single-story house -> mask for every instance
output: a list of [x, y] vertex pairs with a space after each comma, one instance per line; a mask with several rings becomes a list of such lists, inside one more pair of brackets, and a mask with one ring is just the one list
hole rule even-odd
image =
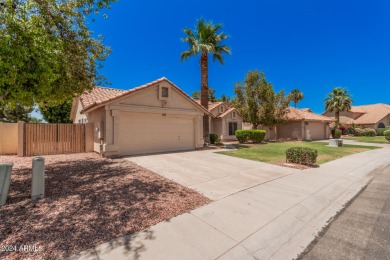
[[[350, 111], [344, 111], [340, 112], [340, 122], [350, 125], [355, 124], [374, 129], [389, 127], [390, 125], [390, 105], [382, 104], [371, 104], [373, 105], [352, 106]], [[326, 112], [322, 115], [329, 116], [335, 116], [335, 112]]]
[[144, 85], [128, 90], [121, 90], [109, 88], [95, 87], [92, 91], [85, 93], [78, 98], [74, 99], [71, 114], [71, 118], [74, 123], [93, 123], [95, 132], [94, 137], [94, 151], [101, 153], [106, 156], [143, 154], [161, 152], [187, 150], [203, 147], [204, 143], [203, 134], [203, 116], [209, 114], [207, 110], [196, 102], [178, 87], [166, 78], [162, 78]]
[[[259, 126], [258, 129], [262, 129], [267, 131], [266, 139], [282, 139], [305, 140], [319, 140], [328, 139], [331, 133], [330, 124], [335, 121], [333, 118], [328, 117], [314, 113], [310, 109], [304, 108], [305, 109], [300, 109], [289, 107], [286, 114], [287, 122], [271, 129], [265, 127]], [[251, 129], [251, 124], [244, 123], [243, 128], [246, 129]]]
[[[236, 130], [242, 130], [243, 118], [239, 112], [233, 107], [230, 107], [223, 102], [209, 102], [208, 106], [208, 110], [210, 113], [209, 121], [210, 129], [210, 133], [218, 134], [219, 140], [224, 141], [228, 141], [237, 140], [235, 133]], [[200, 104], [200, 100], [194, 100], [199, 104]]]

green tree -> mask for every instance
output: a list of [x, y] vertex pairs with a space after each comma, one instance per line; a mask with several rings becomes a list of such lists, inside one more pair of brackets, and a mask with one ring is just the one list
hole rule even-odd
[[101, 9], [108, 8], [113, 0], [34, 0], [28, 1], [2, 0], [0, 8], [0, 100], [9, 103], [18, 103], [29, 106], [46, 103], [51, 105], [58, 104], [93, 87], [94, 83], [98, 84], [104, 81], [104, 76], [99, 74], [98, 70], [111, 49], [103, 45], [103, 40], [101, 36], [94, 38], [87, 26], [86, 19], [88, 15], [96, 15]]
[[345, 88], [337, 87], [332, 90], [332, 92], [328, 94], [324, 101], [325, 103], [325, 110], [328, 112], [335, 112], [336, 125], [336, 129], [339, 126], [340, 122], [340, 112], [344, 111], [348, 111], [351, 109], [351, 105], [353, 101], [350, 94], [348, 92]]
[[221, 98], [218, 98], [217, 101], [220, 102], [224, 102], [226, 105], [231, 106], [232, 106], [232, 104], [233, 100], [228, 96], [227, 96], [224, 94], [222, 94]]
[[7, 122], [11, 122], [15, 123], [18, 121], [30, 122], [33, 118], [28, 114], [30, 113], [34, 110], [34, 106], [24, 106], [18, 103], [14, 104], [10, 104], [2, 105], [0, 107], [0, 121]]
[[240, 113], [244, 117], [244, 121], [251, 123], [254, 129], [261, 125], [271, 128], [274, 126], [284, 123], [286, 120], [286, 110], [291, 100], [289, 96], [285, 96], [283, 90], [275, 94], [272, 84], [267, 82], [263, 72], [260, 72], [256, 71], [249, 71], [243, 83], [236, 83], [234, 91], [236, 96], [233, 100], [233, 105]]
[[302, 100], [303, 100], [304, 96], [302, 92], [298, 89], [295, 89], [290, 93], [291, 97], [291, 98], [294, 103], [294, 107], [296, 108], [297, 103]]
[[46, 106], [42, 105], [38, 107], [42, 115], [44, 120], [49, 123], [71, 123], [70, 117], [70, 113], [72, 105], [72, 100], [69, 100], [59, 105], [53, 106]]
[[[216, 102], [217, 100], [216, 96], [215, 95], [215, 90], [211, 88], [208, 89], [209, 94], [208, 99], [211, 102]], [[192, 93], [192, 97], [193, 99], [197, 99], [200, 100], [201, 95], [201, 91], [197, 91]]]
[[[208, 98], [209, 94], [208, 87], [208, 55], [212, 54], [214, 62], [216, 60], [223, 64], [224, 62], [223, 54], [230, 54], [230, 48], [227, 46], [222, 44], [222, 41], [228, 38], [228, 36], [222, 32], [218, 32], [222, 29], [222, 24], [213, 24], [213, 22], [202, 19], [198, 19], [196, 26], [194, 30], [187, 28], [183, 29], [186, 36], [182, 41], [188, 43], [189, 49], [181, 53], [180, 61], [182, 61], [194, 56], [200, 55], [201, 79], [201, 105], [207, 109], [208, 109]], [[203, 133], [205, 142], [210, 143], [209, 130], [209, 116], [205, 114], [203, 122]]]

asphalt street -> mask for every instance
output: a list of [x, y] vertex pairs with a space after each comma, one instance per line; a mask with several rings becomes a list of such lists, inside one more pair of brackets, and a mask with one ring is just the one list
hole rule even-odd
[[390, 259], [390, 164], [386, 168], [381, 169], [379, 173], [357, 197], [342, 211], [307, 249], [300, 259], [350, 259]]

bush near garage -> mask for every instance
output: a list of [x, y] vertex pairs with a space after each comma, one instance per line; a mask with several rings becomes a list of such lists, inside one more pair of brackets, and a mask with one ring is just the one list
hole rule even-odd
[[292, 147], [286, 150], [286, 162], [295, 163], [305, 165], [311, 165], [315, 164], [318, 155], [318, 151], [317, 150], [305, 147]]
[[211, 134], [210, 135], [210, 142], [211, 144], [215, 144], [218, 140], [218, 135], [213, 133]]
[[264, 130], [236, 130], [235, 134], [237, 138], [240, 143], [244, 143], [250, 141], [251, 141], [254, 143], [259, 143], [263, 141], [265, 137], [266, 133]]
[[333, 129], [331, 132], [332, 138], [337, 139], [341, 138], [342, 132], [341, 130], [337, 129]]

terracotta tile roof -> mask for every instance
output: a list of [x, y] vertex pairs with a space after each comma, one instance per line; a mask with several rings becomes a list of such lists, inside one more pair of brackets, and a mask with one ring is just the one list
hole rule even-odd
[[123, 90], [108, 88], [96, 87], [90, 92], [84, 94], [80, 97], [82, 104], [83, 108], [82, 113], [93, 108], [127, 95], [131, 94], [155, 85], [164, 81], [165, 81], [172, 85], [177, 90], [186, 97], [198, 107], [202, 109], [205, 113], [209, 113], [206, 109], [197, 103], [183, 91], [173, 83], [164, 77], [159, 79], [143, 85], [138, 87], [133, 88], [128, 90]]
[[306, 109], [298, 109], [291, 107], [290, 106], [287, 110], [287, 116], [288, 120], [295, 121], [300, 121], [304, 120], [315, 121], [328, 122], [332, 122], [335, 120], [332, 118], [328, 117], [311, 112]]
[[353, 124], [351, 123], [364, 125], [367, 124], [376, 124], [382, 119], [389, 115], [390, 115], [390, 105], [382, 104], [373, 104], [371, 105], [357, 106], [353, 106], [350, 111], [354, 113], [362, 113], [362, 115], [356, 119], [354, 120], [350, 118], [346, 119], [345, 123], [349, 124]]
[[[223, 102], [210, 102], [209, 100], [208, 104], [208, 108], [209, 112], [210, 112], [215, 108], [221, 104], [223, 104]], [[201, 104], [201, 101], [199, 99], [195, 99], [193, 100], [199, 104]]]
[[216, 117], [218, 118], [222, 118], [224, 117], [233, 111], [237, 111], [235, 112], [241, 117], [242, 117], [240, 113], [233, 107], [230, 108], [223, 113], [222, 113]]
[[83, 109], [87, 109], [93, 105], [108, 99], [113, 98], [114, 98], [118, 96], [127, 91], [117, 89], [100, 87], [96, 86], [90, 91], [85, 93], [80, 96], [80, 99]]

